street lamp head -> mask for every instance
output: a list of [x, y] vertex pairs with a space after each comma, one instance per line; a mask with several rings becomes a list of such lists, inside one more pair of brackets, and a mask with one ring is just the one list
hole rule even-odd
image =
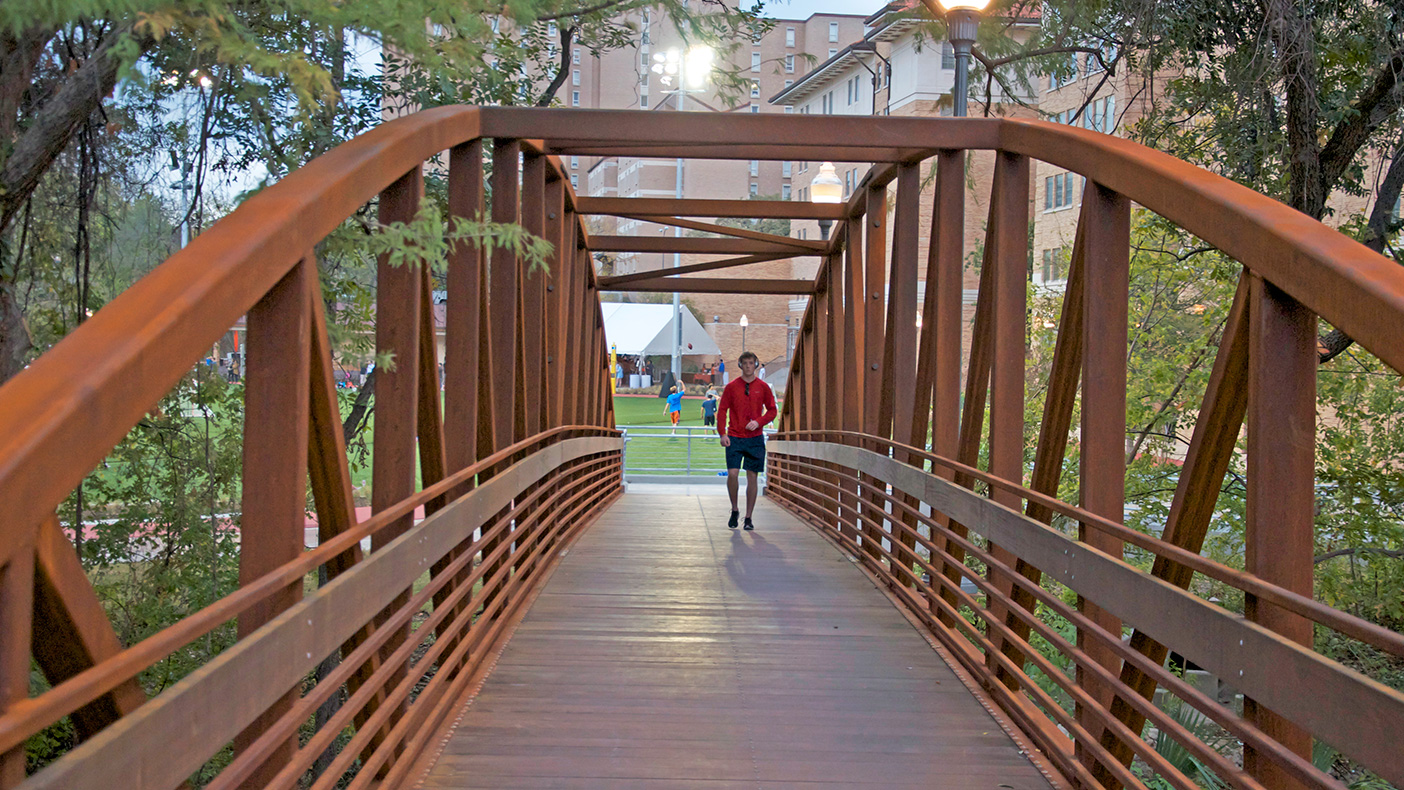
[[834, 165], [830, 162], [825, 162], [821, 165], [819, 173], [812, 181], [810, 187], [811, 202], [836, 204], [842, 202], [842, 194], [843, 184], [837, 176]]
[[989, 6], [990, 0], [937, 0], [937, 3], [943, 11], [948, 12], [958, 9], [967, 9], [982, 13]]
[[743, 327], [747, 327], [749, 323], [747, 316], [743, 314], [739, 320], [739, 325]]
[[695, 90], [704, 89], [708, 83], [713, 66], [714, 52], [710, 47], [700, 46], [689, 49], [685, 57], [684, 71], [685, 87]]

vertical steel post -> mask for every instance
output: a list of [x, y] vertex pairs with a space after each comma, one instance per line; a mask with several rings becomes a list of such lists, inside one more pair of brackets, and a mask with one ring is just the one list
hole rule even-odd
[[[1268, 582], [1310, 598], [1313, 593], [1314, 452], [1316, 437], [1316, 316], [1286, 293], [1255, 275], [1250, 280], [1249, 323], [1248, 449], [1245, 570]], [[1245, 617], [1308, 649], [1314, 641], [1311, 621], [1247, 594], [1245, 601]], [[1311, 733], [1251, 699], [1244, 699], [1244, 717], [1274, 739], [1308, 760], [1312, 755]], [[1244, 767], [1268, 787], [1294, 789], [1305, 786], [1256, 750], [1245, 748]]]
[[[300, 555], [304, 547], [307, 453], [310, 417], [311, 289], [317, 277], [315, 258], [304, 258], [249, 311], [245, 396], [244, 472], [239, 571], [240, 586], [248, 584]], [[238, 636], [244, 638], [302, 598], [301, 580], [286, 586], [242, 614], [238, 620]], [[235, 752], [247, 750], [261, 734], [291, 709], [301, 689], [291, 689], [235, 738]], [[295, 737], [279, 745], [244, 784], [250, 786], [266, 784], [292, 756], [297, 744]], [[412, 418], [407, 429], [412, 437], [414, 428]], [[414, 357], [407, 364], [413, 371]]]
[[[1124, 518], [1126, 434], [1126, 365], [1128, 338], [1130, 200], [1090, 180], [1083, 195], [1084, 227], [1083, 273], [1081, 278], [1083, 322], [1080, 494], [1082, 508], [1120, 523]], [[1078, 646], [1113, 673], [1119, 671], [1121, 663], [1116, 654], [1080, 629], [1077, 635]], [[1117, 558], [1122, 557], [1122, 541], [1080, 523], [1078, 539]], [[1107, 633], [1120, 638], [1121, 620], [1093, 603], [1079, 597], [1080, 611]], [[1110, 710], [1113, 689], [1079, 666], [1076, 679], [1104, 709]], [[1089, 732], [1097, 732], [1101, 721], [1094, 712], [1079, 708], [1079, 720]], [[1097, 762], [1084, 748], [1083, 761], [1091, 771]]]

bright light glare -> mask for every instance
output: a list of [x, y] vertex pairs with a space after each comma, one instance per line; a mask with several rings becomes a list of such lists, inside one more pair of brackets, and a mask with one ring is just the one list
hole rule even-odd
[[705, 87], [709, 80], [713, 64], [714, 52], [710, 47], [697, 47], [688, 51], [686, 58], [685, 76], [689, 87], [696, 89]]
[[937, 0], [938, 4], [946, 11], [963, 8], [977, 11], [982, 11], [988, 7], [990, 0]]
[[747, 316], [743, 314], [739, 320], [739, 325], [743, 327], [748, 326], [748, 320]]

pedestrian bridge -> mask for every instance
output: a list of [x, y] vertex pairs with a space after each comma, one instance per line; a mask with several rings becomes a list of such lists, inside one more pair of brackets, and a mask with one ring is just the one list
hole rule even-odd
[[[388, 122], [262, 191], [95, 315], [0, 391], [0, 788], [180, 788], [199, 772], [205, 787], [762, 787], [879, 785], [965, 788], [1130, 787], [1343, 788], [1311, 761], [1315, 741], [1404, 787], [1404, 696], [1313, 650], [1314, 636], [1332, 634], [1404, 659], [1404, 637], [1316, 601], [1311, 590], [1317, 316], [1324, 318], [1397, 370], [1404, 370], [1404, 269], [1264, 196], [1151, 150], [1078, 128], [1021, 120], [732, 115], [445, 107]], [[55, 512], [72, 490], [243, 314], [248, 320], [239, 589], [136, 645], [119, 644]], [[809, 295], [754, 534], [727, 530], [725, 499], [705, 491], [624, 492], [597, 296], [602, 289]], [[1245, 266], [1163, 534], [1147, 535], [1124, 527], [1128, 242], [1132, 202], [1176, 223]], [[440, 396], [427, 270], [379, 261], [376, 348], [396, 361], [377, 372], [370, 518], [356, 518], [317, 272], [317, 243], [371, 200], [383, 223], [412, 220], [424, 195], [426, 170], [447, 185], [440, 198], [452, 216], [515, 222], [555, 245], [547, 270], [527, 268], [510, 249], [454, 239], [448, 247], [445, 381]], [[846, 204], [577, 197], [559, 156], [594, 155], [873, 163]], [[1034, 159], [1088, 178], [1046, 396], [1031, 456], [1025, 453], [1029, 182]], [[1200, 555], [1226, 467], [1246, 427], [1248, 530], [1241, 570]], [[961, 302], [968, 163], [994, 168], [971, 342], [963, 349]], [[232, 620], [239, 641], [148, 701], [140, 673]], [[670, 271], [597, 277], [590, 256], [611, 250], [728, 256]], [[717, 217], [807, 217], [837, 224], [830, 240], [802, 240], [710, 224]], [[66, 718], [82, 742], [56, 762], [30, 773], [25, 741]], [[803, 255], [820, 261], [813, 281], [695, 274]], [[589, 234], [588, 215], [640, 218], [704, 234], [653, 238]], [[1222, 696], [1165, 668], [1172, 650], [1229, 685]], [[1196, 576], [1241, 590], [1242, 614], [1192, 592]], [[309, 486], [321, 535], [312, 551], [302, 545]], [[934, 208], [923, 218], [919, 197], [934, 162]], [[1077, 478], [1077, 503], [1055, 498], [1066, 475]], [[53, 688], [31, 695], [30, 668], [44, 673]], [[1074, 435], [1078, 469], [1063, 470]]]

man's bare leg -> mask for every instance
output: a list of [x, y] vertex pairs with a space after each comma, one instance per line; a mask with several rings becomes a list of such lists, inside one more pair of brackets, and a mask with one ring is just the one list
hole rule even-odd
[[[747, 471], [747, 492], [746, 496], [747, 504], [745, 517], [749, 520], [752, 517], [758, 494], [758, 473], [751, 471]], [[735, 509], [735, 496], [733, 493], [733, 509]]]
[[739, 469], [727, 469], [727, 488], [730, 500], [732, 512], [738, 511]]

